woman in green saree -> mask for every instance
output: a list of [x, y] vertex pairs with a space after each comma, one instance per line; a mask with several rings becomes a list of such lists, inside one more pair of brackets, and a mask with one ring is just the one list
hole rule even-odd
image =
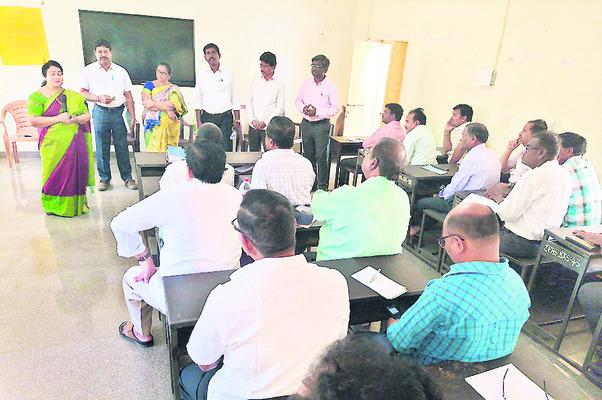
[[81, 94], [62, 88], [63, 80], [63, 70], [60, 64], [52, 59], [42, 66], [42, 73], [45, 79], [40, 89], [32, 94], [28, 100], [28, 111], [32, 118], [32, 125], [38, 128], [39, 132], [38, 146], [42, 162], [42, 207], [46, 213], [67, 217], [77, 216], [89, 211], [86, 194], [86, 187], [94, 185], [94, 166], [90, 129], [90, 118], [84, 98]]
[[144, 130], [146, 142], [146, 150], [156, 152], [165, 152], [168, 146], [178, 146], [180, 134], [180, 123], [179, 118], [188, 112], [182, 95], [178, 86], [170, 83], [171, 73], [171, 65], [165, 61], [158, 64], [156, 71], [156, 80], [146, 82], [142, 91], [142, 101], [145, 108], [143, 112], [144, 124]]

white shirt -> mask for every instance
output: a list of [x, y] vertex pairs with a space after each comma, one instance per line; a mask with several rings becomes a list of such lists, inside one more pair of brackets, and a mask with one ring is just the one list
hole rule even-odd
[[302, 255], [289, 257], [261, 259], [238, 270], [230, 276], [230, 281], [216, 287], [210, 294], [192, 333], [187, 347], [188, 353], [194, 362], [201, 365], [209, 365], [224, 355], [224, 365], [210, 380], [207, 398], [213, 400], [256, 399], [294, 394], [311, 367], [329, 344], [346, 336], [348, 327], [350, 307], [346, 280], [338, 271], [307, 263]]
[[407, 133], [404, 138], [403, 143], [406, 153], [406, 163], [410, 165], [417, 165], [436, 164], [437, 148], [432, 133], [425, 125], [418, 125], [411, 131]]
[[485, 189], [494, 184], [499, 183], [500, 178], [501, 164], [496, 154], [483, 143], [474, 147], [467, 152], [459, 165], [459, 168], [452, 178], [451, 182], [440, 192], [439, 196], [445, 199], [449, 199], [453, 197], [456, 192], [460, 191]]
[[285, 196], [294, 206], [301, 205], [309, 205], [311, 202], [311, 191], [315, 178], [315, 174], [311, 162], [306, 158], [290, 149], [274, 149], [264, 153], [261, 158], [257, 161], [254, 167], [251, 180], [251, 185], [252, 189], [267, 189], [275, 191]]
[[232, 74], [229, 70], [224, 68], [220, 65], [219, 69], [214, 73], [207, 65], [201, 72], [196, 86], [197, 98], [197, 109], [202, 110], [211, 114], [219, 114], [231, 110], [240, 110], [240, 105], [235, 89], [235, 82]]
[[284, 83], [279, 79], [273, 77], [267, 81], [262, 77], [258, 77], [253, 83], [250, 96], [247, 105], [247, 109], [249, 126], [253, 126], [250, 123], [254, 120], [266, 123], [266, 128], [273, 116], [283, 116], [285, 111], [285, 90]]
[[520, 148], [518, 148], [513, 151], [508, 159], [508, 163], [507, 164], [509, 168], [513, 168], [510, 171], [509, 183], [516, 183], [521, 176], [527, 171], [531, 170], [531, 168], [522, 163], [522, 157], [525, 151], [525, 147], [523, 146]]
[[452, 129], [450, 133], [450, 138], [452, 146], [451, 150], [448, 152], [448, 156], [451, 157], [456, 148], [460, 142], [461, 140], [462, 134], [467, 124], [472, 123], [468, 121]]
[[116, 216], [110, 224], [117, 242], [117, 251], [120, 256], [129, 257], [142, 253], [145, 247], [138, 232], [159, 226], [164, 244], [161, 249], [159, 273], [164, 276], [233, 269], [238, 267], [241, 251], [239, 236], [232, 226], [231, 221], [236, 217], [242, 198], [241, 192], [232, 187], [221, 183], [213, 184], [203, 183], [197, 179], [167, 187], [129, 207]]
[[122, 106], [125, 102], [125, 97], [124, 92], [131, 92], [132, 88], [132, 83], [128, 72], [122, 67], [112, 62], [108, 70], [103, 69], [99, 62], [94, 62], [84, 67], [82, 82], [81, 87], [96, 95], [107, 95], [116, 99], [108, 104], [100, 104], [104, 107], [112, 108]]
[[498, 215], [505, 223], [505, 228], [528, 240], [541, 240], [545, 229], [560, 227], [567, 211], [572, 190], [572, 184], [570, 173], [564, 168], [558, 164], [557, 160], [551, 160], [536, 168], [530, 170], [524, 174], [507, 196], [499, 205]]
[[[190, 179], [188, 175], [188, 167], [185, 160], [178, 160], [168, 165], [164, 173], [160, 179], [159, 184], [161, 189], [169, 186], [175, 184], [189, 181]], [[220, 182], [234, 187], [235, 170], [231, 165], [227, 164], [225, 166], [225, 171]]]

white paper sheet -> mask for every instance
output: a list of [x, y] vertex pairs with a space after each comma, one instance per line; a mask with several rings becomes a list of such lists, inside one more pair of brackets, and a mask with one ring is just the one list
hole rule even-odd
[[[503, 391], [506, 400], [555, 400], [549, 393], [547, 399], [543, 389], [531, 380], [512, 364], [508, 364], [470, 377], [465, 378], [466, 382], [471, 386], [486, 400], [504, 400]], [[507, 369], [508, 371], [505, 380], [504, 377]], [[543, 382], [537, 382], [541, 384], [543, 388]]]
[[448, 171], [435, 167], [431, 165], [423, 165], [425, 166], [420, 166], [424, 169], [431, 172], [441, 175], [446, 174]]
[[363, 269], [353, 274], [352, 277], [373, 290], [382, 296], [387, 299], [393, 299], [408, 291], [405, 287], [385, 276], [377, 270], [370, 266], [368, 266]]
[[475, 203], [482, 204], [491, 208], [496, 214], [499, 210], [499, 204], [494, 201], [493, 200], [480, 195], [474, 193], [470, 193], [462, 202], [463, 204], [466, 203]]

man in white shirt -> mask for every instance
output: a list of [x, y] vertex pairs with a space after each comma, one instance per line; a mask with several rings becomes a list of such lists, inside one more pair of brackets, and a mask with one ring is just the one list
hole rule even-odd
[[[193, 142], [186, 150], [186, 157], [190, 175], [195, 179], [165, 188], [123, 211], [114, 218], [111, 225], [117, 244], [117, 251], [120, 256], [137, 258], [139, 265], [130, 268], [123, 277], [123, 290], [131, 321], [123, 322], [119, 328], [120, 335], [126, 339], [146, 347], [153, 345], [153, 338], [151, 334], [152, 307], [164, 313], [166, 308], [162, 280], [162, 276], [169, 276], [238, 268], [241, 250], [237, 235], [231, 224], [235, 217], [241, 201], [241, 193], [231, 186], [220, 183], [225, 165], [225, 154], [221, 146], [210, 142]], [[163, 245], [160, 256], [161, 268], [157, 271], [149, 250], [145, 247], [139, 232], [158, 226], [162, 236]]]
[[256, 261], [231, 274], [229, 282], [216, 287], [209, 295], [187, 345], [188, 353], [193, 362], [182, 370], [180, 380], [182, 399], [261, 399], [291, 395], [297, 391], [308, 369], [329, 344], [346, 336], [349, 322], [349, 299], [346, 279], [337, 271], [307, 263], [303, 255], [294, 256], [295, 238], [295, 223], [292, 207], [286, 198], [278, 193], [262, 189], [246, 192], [236, 218], [232, 223], [239, 232], [243, 250]]
[[572, 191], [572, 183], [570, 173], [558, 163], [557, 156], [559, 149], [559, 138], [554, 132], [545, 131], [536, 133], [528, 144], [522, 157], [522, 162], [531, 169], [524, 174], [504, 200], [501, 195], [490, 196], [499, 203], [498, 217], [506, 224], [500, 233], [500, 252], [515, 257], [535, 257], [537, 253], [545, 229], [560, 227], [567, 212]]
[[330, 128], [330, 118], [335, 116], [339, 111], [339, 101], [338, 92], [333, 82], [325, 76], [330, 64], [329, 58], [321, 54], [313, 57], [311, 61], [311, 78], [307, 78], [302, 84], [295, 102], [297, 109], [304, 117], [301, 125], [304, 156], [310, 160], [317, 174], [317, 188], [327, 190], [328, 186], [329, 174], [328, 148]]
[[268, 126], [265, 144], [267, 151], [256, 163], [252, 173], [251, 184], [251, 189], [267, 189], [275, 191], [285, 196], [294, 206], [311, 204], [311, 190], [315, 180], [315, 175], [310, 161], [292, 149], [294, 142], [295, 128], [293, 123], [288, 117], [277, 116], [272, 118]]
[[112, 55], [110, 43], [102, 38], [95, 42], [95, 54], [97, 61], [85, 67], [80, 91], [88, 101], [93, 102], [92, 118], [96, 146], [95, 157], [100, 181], [96, 188], [100, 191], [105, 191], [111, 188], [110, 149], [112, 136], [120, 176], [125, 183], [126, 187], [132, 190], [137, 190], [138, 186], [132, 177], [132, 168], [130, 163], [127, 139], [127, 131], [123, 117], [124, 103], [130, 116], [129, 129], [133, 133], [135, 122], [135, 113], [134, 104], [131, 92], [132, 84], [128, 72], [122, 67], [112, 62]]
[[532, 138], [534, 133], [547, 130], [547, 125], [545, 121], [541, 119], [535, 119], [527, 122], [519, 133], [518, 138], [509, 141], [507, 148], [500, 158], [500, 160], [502, 167], [502, 172], [510, 172], [508, 183], [514, 183], [530, 168], [523, 164], [521, 159], [525, 151], [525, 146], [529, 143]]
[[[185, 159], [176, 161], [168, 165], [159, 182], [160, 188], [163, 189], [169, 186], [194, 179], [189, 173], [189, 169]], [[212, 123], [204, 123], [198, 131], [195, 142], [207, 141], [222, 145], [222, 133], [218, 126]], [[234, 187], [235, 172], [234, 168], [227, 163], [220, 182]]]
[[[484, 124], [478, 123], [469, 123], [465, 128], [457, 148], [465, 156], [456, 173], [449, 184], [439, 192], [438, 197], [426, 197], [417, 201], [413, 210], [410, 231], [411, 236], [415, 235], [420, 232], [420, 227], [424, 210], [431, 209], [446, 213], [451, 210], [455, 193], [459, 191], [484, 189], [499, 182], [500, 174], [500, 163], [495, 153], [486, 146], [489, 134]], [[425, 228], [431, 227], [432, 219], [426, 219]]]
[[444, 129], [443, 152], [447, 154], [449, 158], [448, 162], [451, 164], [457, 163], [464, 155], [463, 151], [457, 149], [458, 144], [460, 143], [462, 134], [467, 124], [472, 121], [473, 113], [472, 107], [466, 104], [457, 104], [452, 110], [452, 114]]
[[250, 96], [247, 105], [247, 109], [249, 124], [249, 132], [248, 134], [250, 151], [260, 151], [261, 147], [265, 149], [264, 140], [267, 126], [272, 118], [276, 116], [283, 116], [285, 108], [285, 92], [284, 83], [279, 79], [274, 77], [274, 73], [277, 62], [275, 54], [268, 52], [264, 52], [260, 57], [260, 71], [262, 76], [257, 78], [253, 83]]
[[198, 102], [196, 112], [197, 127], [206, 122], [211, 122], [220, 127], [223, 135], [223, 147], [225, 151], [233, 151], [231, 135], [234, 129], [240, 134], [241, 129], [240, 124], [240, 104], [235, 89], [235, 83], [232, 72], [220, 65], [220, 60], [221, 54], [218, 46], [212, 42], [203, 47], [204, 57], [208, 64], [200, 73], [196, 89]]
[[410, 111], [406, 117], [405, 126], [406, 134], [403, 141], [403, 144], [406, 151], [406, 159], [409, 165], [419, 165], [436, 164], [436, 160], [437, 152], [435, 142], [431, 131], [425, 126], [427, 119], [423, 109], [420, 107]]

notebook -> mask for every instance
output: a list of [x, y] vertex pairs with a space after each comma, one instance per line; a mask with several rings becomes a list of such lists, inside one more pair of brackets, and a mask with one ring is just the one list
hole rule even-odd
[[407, 291], [407, 288], [390, 279], [371, 266], [368, 266], [353, 274], [352, 277], [358, 281], [376, 292], [383, 297], [390, 300], [398, 297]]

